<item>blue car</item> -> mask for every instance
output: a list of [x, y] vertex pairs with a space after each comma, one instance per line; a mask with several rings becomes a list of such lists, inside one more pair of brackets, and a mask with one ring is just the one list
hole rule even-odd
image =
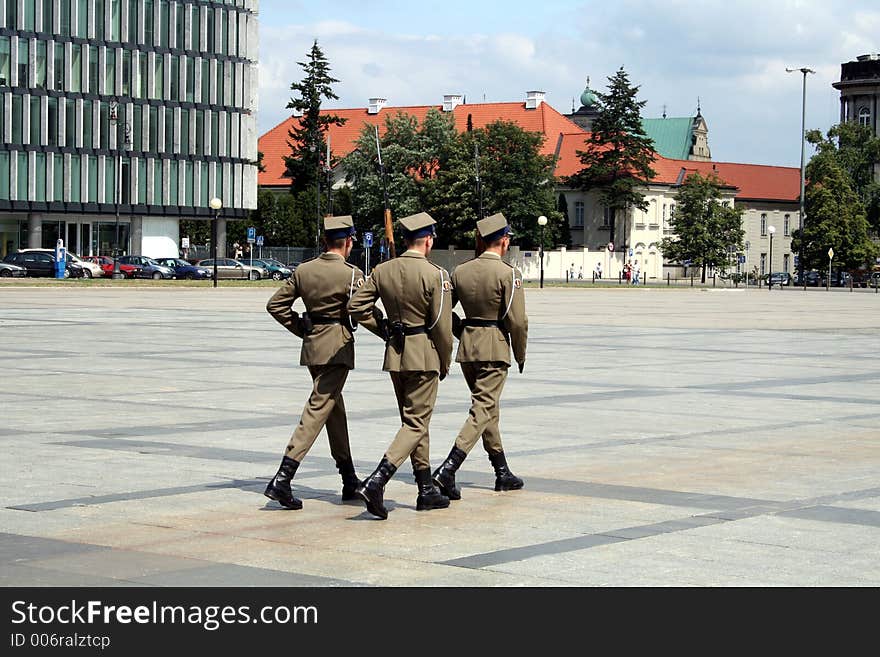
[[161, 265], [174, 269], [176, 278], [180, 279], [197, 280], [202, 280], [212, 278], [212, 272], [203, 267], [196, 266], [180, 258], [156, 258], [155, 260]]

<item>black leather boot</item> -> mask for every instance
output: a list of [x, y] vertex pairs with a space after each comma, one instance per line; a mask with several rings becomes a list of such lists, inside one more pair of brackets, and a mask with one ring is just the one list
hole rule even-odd
[[513, 474], [508, 467], [503, 451], [496, 454], [489, 454], [489, 459], [495, 470], [496, 478], [494, 491], [498, 491], [517, 490], [523, 488], [524, 482]]
[[346, 460], [337, 462], [337, 468], [341, 476], [343, 485], [342, 488], [342, 501], [359, 500], [360, 498], [356, 493], [357, 488], [360, 484], [360, 480], [357, 478], [352, 460]]
[[355, 492], [366, 502], [367, 511], [383, 520], [387, 518], [388, 514], [384, 504], [384, 487], [397, 470], [397, 467], [390, 463], [386, 457], [383, 457], [376, 470], [359, 485]]
[[445, 508], [449, 506], [450, 502], [449, 498], [436, 489], [432, 481], [430, 470], [427, 468], [419, 470], [415, 470], [414, 473], [418, 489], [418, 494], [416, 507], [418, 511]]
[[456, 486], [455, 474], [468, 454], [454, 445], [447, 458], [433, 474], [433, 481], [443, 495], [447, 496], [451, 500], [459, 500], [461, 497], [460, 489]]
[[278, 502], [287, 509], [298, 510], [302, 508], [302, 501], [293, 496], [290, 483], [300, 463], [286, 456], [284, 456], [278, 471], [269, 483], [264, 491], [264, 495], [269, 498]]

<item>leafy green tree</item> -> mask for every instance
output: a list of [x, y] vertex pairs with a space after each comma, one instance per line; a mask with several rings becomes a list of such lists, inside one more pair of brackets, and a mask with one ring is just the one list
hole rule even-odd
[[[613, 77], [609, 77], [608, 93], [596, 92], [598, 114], [594, 122], [586, 150], [577, 153], [584, 168], [566, 180], [570, 187], [587, 191], [597, 191], [601, 203], [612, 212], [610, 240], [615, 243], [617, 216], [622, 212], [624, 219], [629, 208], [647, 209], [648, 205], [642, 190], [647, 182], [654, 177], [655, 173], [651, 165], [656, 159], [652, 141], [646, 134], [642, 125], [641, 112], [647, 101], [636, 100], [639, 86], [632, 86], [622, 66]], [[621, 251], [626, 249], [625, 233], [620, 245]]]
[[298, 62], [305, 74], [302, 81], [292, 83], [290, 88], [295, 94], [290, 100], [286, 107], [293, 110], [299, 121], [294, 121], [288, 133], [291, 155], [285, 157], [285, 176], [291, 178], [291, 193], [309, 191], [313, 196], [313, 204], [318, 202], [316, 195], [319, 183], [324, 174], [324, 168], [333, 164], [326, 162], [326, 134], [332, 125], [343, 125], [347, 119], [321, 111], [322, 99], [339, 99], [332, 89], [332, 84], [339, 81], [330, 75], [329, 63], [315, 40], [305, 62]]
[[817, 147], [817, 151], [806, 167], [805, 208], [806, 219], [802, 230], [793, 231], [792, 250], [803, 254], [805, 269], [827, 270], [829, 248], [833, 248], [835, 265], [850, 271], [872, 263], [878, 247], [868, 238], [868, 225], [864, 203], [857, 192], [851, 173], [855, 159], [851, 145], [844, 148], [839, 148], [840, 126], [834, 126], [825, 138], [817, 131], [810, 131], [807, 136], [808, 141]]
[[742, 249], [744, 232], [741, 226], [741, 210], [721, 202], [721, 187], [723, 183], [715, 176], [704, 177], [696, 173], [687, 178], [678, 190], [674, 216], [669, 220], [675, 236], [662, 239], [660, 246], [665, 258], [674, 262], [690, 261], [701, 268], [701, 282], [705, 283], [707, 267], [715, 267], [724, 271], [729, 263], [730, 252]]
[[387, 189], [389, 206], [395, 219], [428, 209], [428, 183], [445, 164], [457, 135], [453, 117], [431, 108], [420, 125], [414, 116], [399, 111], [385, 118], [385, 130], [380, 139], [381, 156], [385, 174], [384, 180], [380, 173], [375, 128], [365, 124], [356, 143], [356, 147], [344, 160], [347, 181], [350, 185], [350, 209], [360, 230], [384, 231], [384, 196]]
[[823, 139], [820, 132], [816, 130], [808, 132], [806, 140], [817, 146], [825, 142], [827, 148], [836, 145], [839, 162], [849, 176], [852, 188], [858, 196], [865, 210], [870, 227], [876, 233], [880, 234], [880, 184], [875, 176], [875, 168], [880, 162], [880, 137], [876, 136], [871, 128], [851, 121], [832, 126], [827, 133], [827, 138]]
[[502, 211], [516, 234], [515, 241], [529, 249], [537, 245], [540, 231], [536, 218], [547, 215], [548, 223], [544, 230], [545, 245], [567, 244], [570, 239], [566, 233], [562, 214], [557, 210], [553, 175], [554, 159], [540, 153], [544, 137], [541, 133], [528, 132], [515, 123], [498, 120], [484, 127], [460, 134], [455, 141], [447, 163], [430, 182], [429, 210], [438, 221], [438, 242], [441, 247], [453, 244], [461, 246], [473, 244], [480, 205], [479, 189], [476, 184], [476, 157], [478, 152], [482, 197], [483, 217]]
[[237, 233], [228, 228], [228, 241], [237, 241], [243, 245], [246, 240], [246, 230], [248, 226], [255, 226], [257, 234], [264, 235], [265, 246], [309, 245], [314, 242], [315, 227], [314, 229], [314, 197], [307, 191], [294, 195], [263, 189], [258, 191], [257, 208], [251, 214], [246, 227], [242, 221], [237, 223]]

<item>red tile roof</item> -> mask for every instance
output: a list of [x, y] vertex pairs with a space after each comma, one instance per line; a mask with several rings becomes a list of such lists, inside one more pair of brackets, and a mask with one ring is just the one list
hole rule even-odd
[[[544, 133], [546, 137], [541, 153], [553, 155], [555, 152], [560, 134], [574, 132], [581, 135], [586, 134], [578, 126], [543, 101], [536, 109], [526, 109], [524, 102], [461, 104], [452, 110], [457, 129], [463, 132], [466, 128], [469, 114], [474, 128], [481, 128], [497, 120], [513, 121], [527, 131]], [[412, 106], [408, 107], [385, 107], [376, 114], [369, 114], [366, 108], [330, 110], [325, 112], [348, 119], [344, 126], [331, 126], [330, 131], [331, 150], [334, 156], [341, 157], [351, 153], [365, 123], [379, 126], [380, 134], [384, 133], [385, 117], [395, 114], [398, 110], [413, 116], [421, 122], [431, 107], [441, 111], [443, 106]], [[296, 118], [291, 117], [262, 135], [258, 141], [258, 150], [263, 153], [263, 161], [266, 171], [259, 174], [259, 186], [287, 186], [291, 181], [283, 176], [285, 170], [283, 156], [290, 154], [288, 131]]]
[[[651, 183], [676, 185], [693, 173], [698, 172], [705, 177], [714, 173], [725, 183], [738, 189], [737, 198], [741, 200], [765, 200], [797, 202], [799, 198], [800, 182], [800, 168], [719, 162], [706, 162], [670, 159], [658, 155], [652, 167], [657, 172]], [[584, 133], [569, 133], [563, 135], [555, 174], [559, 178], [575, 174], [582, 167], [576, 152], [585, 149], [589, 135]]]

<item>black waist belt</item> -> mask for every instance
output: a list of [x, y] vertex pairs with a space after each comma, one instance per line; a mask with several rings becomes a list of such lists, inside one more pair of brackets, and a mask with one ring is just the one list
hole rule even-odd
[[318, 316], [309, 315], [312, 324], [317, 325], [342, 324], [342, 320], [337, 318]]
[[407, 336], [425, 333], [427, 333], [427, 327], [423, 325], [421, 326], [402, 326], [402, 334]]
[[492, 320], [471, 318], [467, 318], [462, 321], [463, 326], [468, 327], [496, 327], [503, 330], [505, 325], [499, 320]]

